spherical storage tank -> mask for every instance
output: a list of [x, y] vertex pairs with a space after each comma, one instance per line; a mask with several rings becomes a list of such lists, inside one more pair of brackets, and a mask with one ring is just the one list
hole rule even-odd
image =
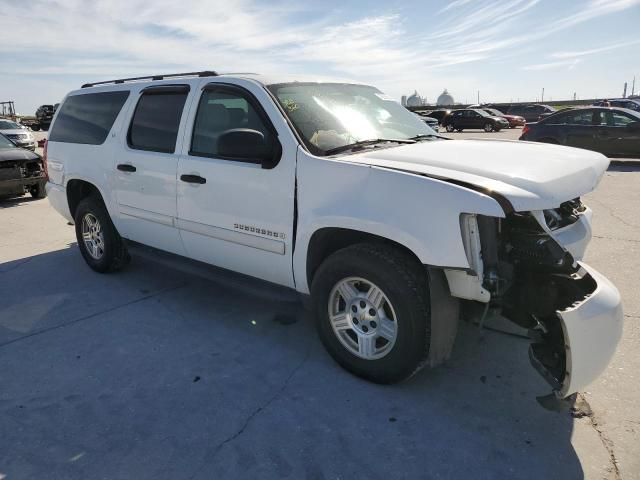
[[442, 94], [438, 97], [437, 101], [437, 105], [453, 105], [454, 103], [454, 99], [452, 95], [445, 89]]

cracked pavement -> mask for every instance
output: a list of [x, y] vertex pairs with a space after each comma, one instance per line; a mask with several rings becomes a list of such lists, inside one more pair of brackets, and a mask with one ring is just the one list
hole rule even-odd
[[534, 398], [550, 391], [529, 365], [526, 340], [462, 324], [451, 361], [439, 369], [425, 370], [400, 386], [379, 386], [358, 379], [341, 370], [324, 351], [315, 334], [308, 313], [297, 307], [294, 323], [278, 321], [279, 315], [293, 308], [282, 298], [259, 295], [254, 288], [209, 281], [138, 257], [120, 274], [100, 275], [88, 270], [76, 248], [73, 230], [46, 202], [26, 198], [0, 202], [0, 381], [0, 476], [8, 479], [226, 479], [279, 479], [488, 478], [534, 479], [545, 478], [630, 479], [640, 477], [640, 381], [638, 270], [640, 266], [640, 171], [609, 171], [597, 191], [584, 199], [594, 209], [594, 238], [585, 259], [619, 286], [625, 304], [625, 334], [612, 364], [599, 380], [583, 392], [573, 414], [545, 411]]

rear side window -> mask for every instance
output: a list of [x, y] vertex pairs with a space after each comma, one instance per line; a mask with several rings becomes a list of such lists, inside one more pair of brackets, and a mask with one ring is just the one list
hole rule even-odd
[[180, 122], [184, 106], [189, 90], [189, 86], [179, 86], [175, 87], [159, 87], [143, 91], [135, 110], [128, 134], [128, 145], [134, 149], [170, 153], [175, 151], [176, 141]]
[[49, 135], [49, 141], [81, 144], [101, 145], [106, 139], [108, 134], [111, 129], [116, 118], [123, 106], [129, 95], [129, 91], [116, 91], [68, 96], [60, 110]]

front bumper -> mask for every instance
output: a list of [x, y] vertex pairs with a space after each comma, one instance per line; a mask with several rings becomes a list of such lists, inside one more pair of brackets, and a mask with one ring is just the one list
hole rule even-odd
[[[579, 268], [575, 279], [586, 279], [595, 283], [595, 289], [581, 300], [562, 310], [555, 312], [561, 324], [564, 339], [565, 357], [565, 374], [560, 384], [551, 381], [556, 397], [563, 398], [582, 390], [598, 377], [607, 367], [615, 351], [622, 334], [623, 324], [623, 314], [620, 294], [614, 285], [605, 277], [588, 265], [578, 262]], [[530, 355], [533, 364], [538, 370], [543, 369], [535, 355], [531, 346]], [[550, 378], [541, 371], [545, 378]]]

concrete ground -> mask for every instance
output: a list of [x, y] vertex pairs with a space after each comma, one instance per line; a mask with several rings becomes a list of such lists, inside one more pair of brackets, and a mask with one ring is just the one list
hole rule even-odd
[[636, 296], [640, 265], [640, 172], [618, 167], [608, 172], [598, 190], [584, 199], [594, 210], [594, 238], [586, 260], [614, 281], [623, 295], [626, 319], [624, 335], [615, 358], [605, 374], [582, 394], [578, 415], [543, 410], [534, 399], [550, 389], [528, 364], [527, 340], [463, 324], [451, 360], [441, 368], [424, 371], [399, 386], [378, 386], [351, 376], [333, 362], [318, 341], [308, 314], [300, 308], [293, 323], [280, 322], [278, 314], [292, 306], [251, 289], [204, 280], [138, 257], [121, 273], [100, 275], [87, 268], [77, 249], [73, 230], [45, 201], [22, 198], [0, 202], [0, 479], [257, 479], [500, 478], [631, 479], [640, 477], [640, 351], [640, 297]]

